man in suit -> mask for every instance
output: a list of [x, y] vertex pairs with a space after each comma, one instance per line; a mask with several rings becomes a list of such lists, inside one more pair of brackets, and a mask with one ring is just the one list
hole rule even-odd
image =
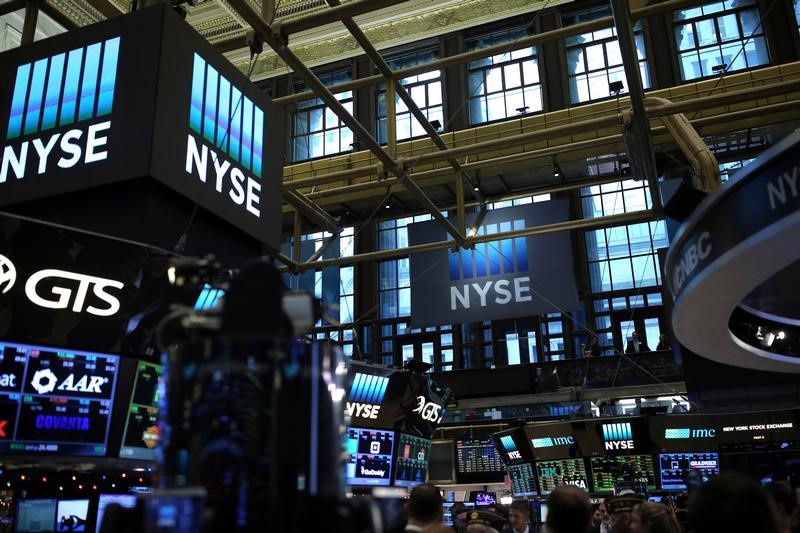
[[424, 483], [413, 488], [410, 494], [407, 506], [407, 523], [404, 532], [420, 532], [425, 528], [442, 522], [443, 517], [442, 498], [439, 489], [434, 485], [430, 483]]
[[638, 332], [634, 331], [631, 338], [628, 342], [625, 352], [627, 354], [649, 352], [650, 350], [646, 343], [639, 339]]

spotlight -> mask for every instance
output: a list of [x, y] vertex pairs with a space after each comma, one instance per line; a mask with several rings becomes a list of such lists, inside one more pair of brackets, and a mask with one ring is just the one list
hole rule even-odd
[[436, 132], [441, 131], [442, 127], [441, 122], [438, 120], [435, 119], [430, 121], [431, 126], [433, 127]]
[[722, 63], [718, 65], [716, 65], [711, 68], [712, 72], [719, 73], [724, 73], [726, 68], [727, 68], [727, 64], [726, 63]]
[[524, 115], [526, 114], [528, 109], [529, 109], [529, 106], [523, 106], [515, 109], [519, 115]]
[[477, 179], [473, 187], [474, 191], [479, 192], [480, 190], [480, 181], [478, 180]]
[[560, 166], [556, 163], [553, 168], [553, 176], [555, 179], [559, 179], [563, 177], [563, 172], [560, 168]]

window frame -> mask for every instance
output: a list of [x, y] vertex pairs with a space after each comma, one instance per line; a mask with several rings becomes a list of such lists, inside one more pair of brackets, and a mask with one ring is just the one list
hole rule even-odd
[[[349, 130], [349, 137], [355, 143], [355, 137], [352, 131], [339, 117], [333, 114], [336, 119], [337, 125], [329, 128], [327, 124], [327, 115], [334, 112], [319, 97], [311, 100], [305, 100], [294, 105], [289, 118], [290, 122], [289, 127], [290, 135], [289, 144], [292, 164], [300, 163], [328, 158], [352, 151], [351, 146], [343, 147], [342, 143], [346, 138], [345, 132]], [[352, 80], [352, 71], [345, 69], [340, 69], [318, 77], [327, 86], [339, 84], [346, 81]], [[351, 90], [334, 94], [338, 101], [353, 114], [355, 109], [355, 91]], [[326, 153], [326, 134], [338, 130], [339, 152]], [[317, 134], [322, 134], [323, 155], [311, 155], [311, 138]], [[318, 109], [322, 111], [321, 122], [322, 130], [311, 130], [311, 114]], [[306, 153], [310, 156], [306, 158], [297, 158], [296, 142], [302, 137], [306, 139]], [[306, 125], [307, 131], [301, 134], [297, 134], [297, 116], [302, 113], [306, 116]], [[295, 81], [293, 89], [295, 93], [306, 91], [305, 83]]]

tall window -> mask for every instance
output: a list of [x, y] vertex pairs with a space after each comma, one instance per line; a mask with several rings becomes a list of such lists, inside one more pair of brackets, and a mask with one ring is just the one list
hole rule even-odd
[[505, 43], [509, 43], [509, 51], [468, 63], [469, 116], [471, 124], [476, 124], [513, 117], [542, 110], [542, 90], [538, 67], [538, 59], [535, 47], [513, 49], [513, 42], [529, 35], [523, 28], [494, 33], [471, 40], [466, 43], [467, 50], [473, 50]]
[[[570, 100], [573, 104], [606, 98], [613, 95], [610, 86], [611, 82], [622, 82], [622, 87], [618, 94], [628, 93], [629, 87], [625, 76], [622, 56], [614, 27], [610, 27], [605, 29], [569, 37], [565, 41]], [[641, 23], [637, 23], [634, 27], [635, 41], [643, 87], [647, 89], [651, 87]], [[586, 22], [611, 15], [609, 7], [564, 17], [563, 22], [565, 26]]]
[[769, 55], [756, 0], [726, 0], [722, 2], [708, 3], [698, 7], [675, 11], [673, 17], [682, 79], [686, 81], [715, 75], [721, 72], [729, 72], [751, 68], [769, 63]]
[[[327, 107], [320, 98], [299, 102], [293, 116], [293, 162], [301, 161], [318, 157], [328, 156], [350, 150], [350, 146], [353, 141], [352, 131], [347, 127], [331, 109]], [[320, 76], [320, 80], [327, 86], [340, 84], [349, 81], [351, 77], [349, 73], [338, 73], [325, 76]], [[345, 91], [334, 95], [352, 115], [353, 109], [353, 91]], [[304, 83], [297, 83], [295, 87], [295, 92], [302, 92], [308, 89]]]
[[[401, 82], [413, 100], [429, 121], [438, 120], [444, 127], [441, 71], [437, 70], [403, 78]], [[403, 101], [396, 95], [395, 99], [396, 123], [396, 135], [397, 141], [426, 135], [422, 125], [412, 116], [410, 111]], [[433, 51], [422, 51], [388, 61], [392, 70], [398, 70], [434, 61], [439, 55]], [[382, 84], [379, 89], [377, 96], [377, 127], [378, 139], [380, 143], [387, 143], [388, 139], [387, 128], [386, 85]]]
[[745, 159], [747, 160], [731, 161], [719, 164], [720, 174], [721, 181], [728, 181], [737, 171], [745, 166], [754, 159]]

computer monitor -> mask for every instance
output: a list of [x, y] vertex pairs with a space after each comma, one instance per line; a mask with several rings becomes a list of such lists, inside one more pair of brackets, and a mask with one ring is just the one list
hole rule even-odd
[[346, 434], [346, 450], [349, 455], [349, 460], [346, 466], [346, 476], [348, 485], [389, 486], [391, 479], [392, 456], [395, 435], [393, 431], [358, 428], [348, 428]]
[[505, 468], [503, 460], [496, 447], [494, 441], [490, 436], [486, 438], [473, 438], [456, 440], [457, 474], [457, 480], [459, 484], [482, 484], [503, 482], [505, 477]]
[[546, 495], [553, 491], [556, 487], [563, 485], [575, 485], [588, 491], [588, 484], [587, 475], [583, 459], [575, 459], [567, 459], [536, 462], [536, 474], [539, 480], [540, 486], [540, 494]]
[[680, 490], [687, 489], [688, 485], [694, 481], [699, 484], [719, 475], [719, 454], [712, 452], [704, 453], [686, 453], [660, 454], [659, 458], [661, 478], [661, 488], [667, 490]]
[[476, 507], [493, 505], [497, 503], [497, 498], [495, 492], [471, 492], [471, 500], [475, 505]]
[[133, 494], [100, 494], [98, 498], [98, 506], [95, 533], [99, 533], [102, 526], [102, 522], [105, 512], [107, 506], [111, 504], [117, 504], [124, 508], [129, 509], [136, 507], [137, 497]]
[[54, 531], [55, 527], [57, 504], [57, 500], [53, 499], [30, 499], [17, 501], [16, 526], [15, 532], [23, 533], [33, 533]]
[[533, 464], [529, 463], [522, 463], [524, 464], [512, 465], [507, 466], [511, 489], [512, 496], [517, 497], [529, 497], [538, 495]]
[[57, 506], [55, 532], [83, 532], [87, 531], [90, 502], [87, 498], [79, 500], [59, 500]]
[[395, 479], [394, 486], [410, 487], [425, 482], [428, 471], [428, 462], [431, 445], [431, 440], [401, 433], [398, 434], [397, 453], [394, 470]]
[[159, 403], [159, 383], [162, 373], [162, 366], [140, 361], [138, 364], [120, 451], [120, 458], [137, 459], [154, 461], [156, 459], [155, 448], [160, 441], [160, 430], [158, 425]]
[[600, 493], [613, 493], [618, 484], [629, 483], [638, 483], [645, 484], [649, 490], [656, 490], [656, 477], [652, 455], [633, 455], [631, 456], [597, 457], [590, 458], [593, 491]]

